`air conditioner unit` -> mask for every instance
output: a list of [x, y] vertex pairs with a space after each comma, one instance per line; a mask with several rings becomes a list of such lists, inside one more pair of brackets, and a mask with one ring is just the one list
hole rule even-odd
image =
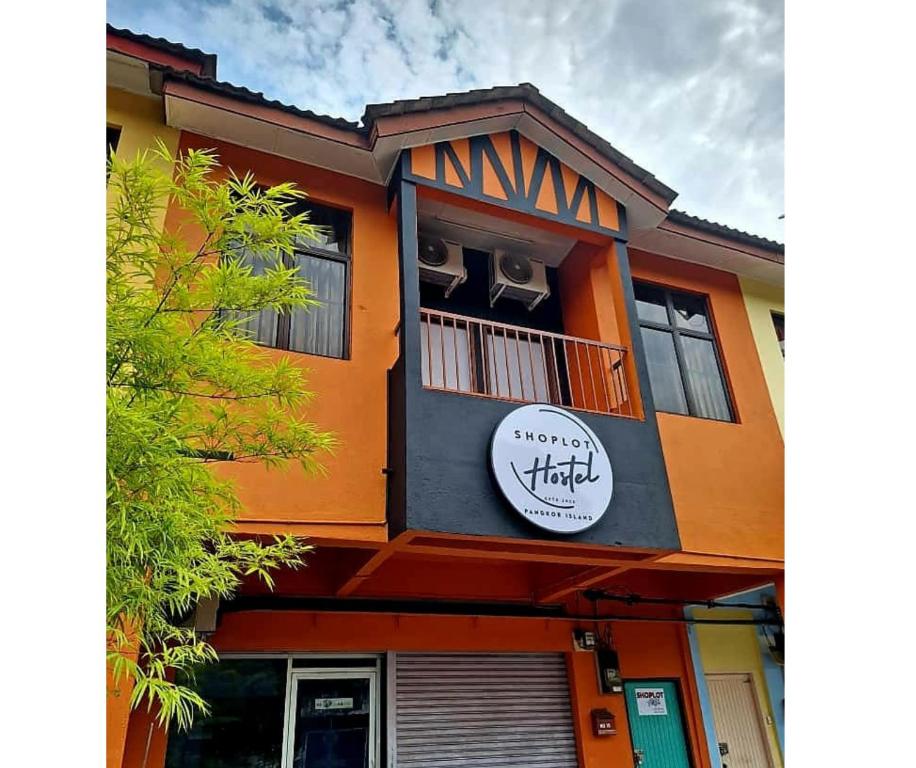
[[426, 282], [445, 286], [445, 297], [448, 298], [455, 289], [467, 279], [467, 271], [464, 265], [463, 258], [462, 246], [458, 243], [437, 238], [420, 235], [418, 239], [418, 255], [420, 279]]
[[196, 604], [192, 606], [184, 616], [180, 617], [177, 623], [183, 628], [192, 629], [198, 634], [206, 636], [216, 631], [218, 620], [218, 614], [220, 601], [218, 597], [207, 597], [199, 600]]
[[529, 311], [534, 309], [539, 303], [550, 295], [550, 289], [546, 277], [546, 269], [543, 262], [497, 248], [492, 252], [490, 264], [490, 302], [491, 308], [500, 297], [524, 302]]

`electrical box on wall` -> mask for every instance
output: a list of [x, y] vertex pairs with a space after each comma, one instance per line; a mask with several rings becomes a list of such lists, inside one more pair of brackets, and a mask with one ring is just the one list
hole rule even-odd
[[618, 655], [611, 647], [601, 647], [595, 653], [599, 682], [599, 689], [602, 694], [623, 694], [623, 681], [620, 675]]
[[591, 631], [578, 629], [573, 631], [573, 646], [576, 651], [592, 651], [596, 649], [598, 643], [596, 633]]

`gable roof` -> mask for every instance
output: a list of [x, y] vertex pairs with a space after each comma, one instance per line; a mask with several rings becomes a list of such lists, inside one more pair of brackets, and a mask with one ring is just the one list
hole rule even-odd
[[255, 92], [243, 86], [239, 86], [225, 81], [220, 81], [211, 76], [200, 76], [188, 71], [182, 71], [167, 67], [161, 67], [161, 78], [176, 82], [183, 82], [210, 93], [231, 98], [251, 105], [276, 109], [288, 114], [317, 121], [332, 127], [349, 131], [364, 137], [369, 133], [368, 129], [355, 122], [342, 118], [325, 115], [267, 98], [262, 92]]
[[[199, 72], [176, 68], [162, 61], [149, 63], [159, 84], [154, 90], [161, 91], [161, 83], [171, 81], [259, 109], [274, 110], [334, 129], [338, 136], [353, 136], [346, 141], [370, 149], [370, 139], [378, 121], [386, 118], [451, 110], [510, 101], [521, 102], [535, 107], [607, 160], [655, 194], [669, 207], [678, 193], [542, 94], [530, 82], [366, 105], [360, 123], [341, 118], [325, 115], [267, 98], [263, 93], [216, 79], [217, 56], [164, 39], [117, 28], [107, 23], [106, 28], [109, 36], [134, 43], [197, 65]], [[664, 214], [664, 221], [711, 235], [741, 245], [749, 246], [783, 256], [784, 244], [670, 208]]]
[[217, 66], [217, 54], [210, 54], [196, 48], [191, 48], [179, 43], [175, 43], [160, 37], [155, 37], [125, 29], [117, 28], [110, 24], [106, 24], [106, 32], [111, 36], [139, 44], [198, 65], [200, 73], [206, 77], [215, 78]]
[[669, 204], [676, 198], [677, 192], [660, 181], [652, 174], [633, 161], [541, 93], [536, 87], [529, 83], [522, 83], [517, 85], [492, 87], [442, 95], [367, 105], [362, 118], [363, 124], [370, 128], [378, 118], [390, 116], [449, 109], [458, 106], [470, 106], [512, 99], [529, 103], [541, 110], [629, 174], [659, 195]]
[[701, 218], [676, 209], [672, 209], [668, 211], [667, 221], [689, 227], [699, 231], [718, 236], [746, 245], [754, 246], [773, 253], [784, 254], [785, 248], [784, 244], [718, 223]]

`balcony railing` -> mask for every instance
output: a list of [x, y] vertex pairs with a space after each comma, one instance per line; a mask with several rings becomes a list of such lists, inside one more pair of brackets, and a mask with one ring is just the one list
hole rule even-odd
[[594, 341], [421, 308], [422, 382], [428, 388], [516, 402], [545, 402], [595, 413], [634, 417], [624, 367], [626, 348]]

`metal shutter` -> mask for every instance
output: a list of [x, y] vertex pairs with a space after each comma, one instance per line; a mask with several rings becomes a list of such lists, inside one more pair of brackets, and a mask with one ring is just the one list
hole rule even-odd
[[396, 654], [396, 741], [397, 767], [404, 768], [574, 768], [578, 765], [565, 659], [562, 654]]

